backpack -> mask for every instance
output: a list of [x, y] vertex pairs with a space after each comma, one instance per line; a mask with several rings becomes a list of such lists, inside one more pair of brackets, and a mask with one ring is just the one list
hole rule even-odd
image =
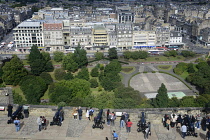
[[90, 116], [93, 116], [93, 110], [90, 110], [89, 113]]
[[17, 126], [18, 124], [16, 121], [15, 125]]
[[91, 109], [89, 112], [90, 117], [91, 116], [93, 115], [93, 111]]

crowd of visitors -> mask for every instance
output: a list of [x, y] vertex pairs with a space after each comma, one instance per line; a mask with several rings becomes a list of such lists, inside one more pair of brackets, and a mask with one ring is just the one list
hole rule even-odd
[[210, 127], [210, 117], [208, 116], [203, 116], [202, 118], [200, 114], [192, 115], [184, 114], [186, 115], [180, 115], [182, 114], [177, 115], [176, 113], [171, 113], [173, 114], [165, 114], [162, 120], [164, 127], [168, 128], [166, 129], [168, 130], [175, 127], [181, 131], [183, 140], [186, 136], [192, 136], [197, 137], [197, 132], [196, 134], [195, 129], [199, 130], [202, 129], [203, 131], [207, 131], [206, 136], [207, 139], [210, 139], [210, 131], [209, 133]]

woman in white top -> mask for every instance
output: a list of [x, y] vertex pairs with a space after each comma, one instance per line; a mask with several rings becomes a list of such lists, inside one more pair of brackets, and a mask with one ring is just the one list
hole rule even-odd
[[86, 117], [89, 121], [90, 120], [89, 113], [89, 111], [87, 107], [86, 110]]

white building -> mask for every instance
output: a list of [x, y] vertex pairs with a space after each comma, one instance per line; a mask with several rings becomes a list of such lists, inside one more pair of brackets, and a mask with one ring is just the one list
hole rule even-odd
[[63, 26], [62, 22], [58, 22], [56, 23], [50, 22], [52, 23], [43, 23], [43, 35], [45, 50], [48, 51], [62, 51], [64, 50], [63, 45]]
[[154, 48], [156, 47], [155, 43], [156, 45], [156, 36], [155, 31], [134, 31], [133, 34], [133, 49], [149, 49]]
[[14, 31], [13, 35], [15, 46], [18, 51], [25, 51], [30, 50], [33, 45], [37, 45], [40, 50], [44, 49], [44, 44], [42, 30], [42, 24], [40, 22], [32, 21], [25, 21], [21, 23], [18, 26], [12, 30]]

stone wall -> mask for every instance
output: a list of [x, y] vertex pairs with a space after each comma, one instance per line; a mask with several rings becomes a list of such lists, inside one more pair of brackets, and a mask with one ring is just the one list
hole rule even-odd
[[[130, 115], [130, 119], [134, 122], [136, 122], [140, 120], [141, 112], [145, 112], [146, 114], [146, 119], [147, 121], [151, 121], [153, 124], [157, 124], [161, 123], [162, 118], [164, 115], [165, 114], [170, 114], [173, 112], [175, 112], [177, 114], [182, 114], [180, 115], [187, 114], [205, 114], [202, 112], [202, 108], [141, 108], [139, 109], [110, 109], [111, 112], [126, 112]], [[42, 116], [53, 117], [55, 114], [57, 110], [57, 108], [56, 106], [52, 106], [34, 105], [30, 105], [30, 115], [35, 116]], [[64, 107], [65, 117], [73, 117], [72, 115], [73, 107]], [[5, 108], [5, 111], [0, 111], [0, 115], [7, 115], [7, 112]], [[99, 111], [99, 109], [95, 108], [94, 107], [95, 112], [94, 115], [98, 115], [97, 114]], [[83, 117], [85, 117], [85, 113], [86, 113], [85, 109], [87, 108], [83, 107]], [[105, 118], [106, 111], [109, 109], [104, 109], [104, 113], [103, 114]], [[14, 105], [13, 110], [14, 111], [16, 110], [17, 106], [18, 105]], [[117, 117], [117, 120], [121, 118], [119, 117]], [[6, 109], [6, 106], [5, 107]]]

